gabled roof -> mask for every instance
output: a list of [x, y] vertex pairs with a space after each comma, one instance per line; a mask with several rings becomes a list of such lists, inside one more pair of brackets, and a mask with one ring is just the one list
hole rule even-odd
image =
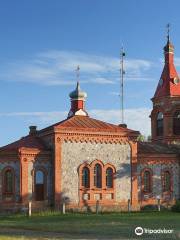
[[127, 135], [131, 135], [136, 136], [140, 135], [138, 131], [131, 130], [127, 128], [121, 127], [120, 126], [108, 123], [88, 117], [89, 116], [78, 116], [74, 116], [66, 119], [39, 131], [38, 130], [36, 135], [30, 135], [23, 137], [19, 140], [7, 145], [0, 148], [0, 152], [2, 151], [6, 151], [17, 150], [20, 148], [26, 148], [42, 150], [48, 150], [41, 139], [38, 136], [39, 133], [54, 129], [63, 129], [71, 131], [75, 131], [79, 130], [84, 131], [88, 130], [89, 131], [96, 132], [103, 131], [101, 132], [121, 133]]
[[20, 148], [26, 148], [42, 150], [46, 150], [46, 148], [44, 144], [43, 143], [40, 138], [37, 137], [32, 135], [28, 135], [28, 136], [23, 137], [19, 140], [7, 145], [0, 148], [0, 151], [9, 150], [18, 150]]
[[138, 154], [176, 154], [180, 153], [180, 147], [179, 147], [175, 145], [169, 145], [161, 143], [143, 142], [138, 142]]
[[88, 116], [77, 116], [75, 115], [74, 117], [68, 118], [49, 127], [41, 130], [41, 131], [39, 132], [48, 130], [51, 128], [64, 129], [75, 130], [73, 131], [79, 130], [98, 131], [109, 132], [113, 132], [131, 133], [139, 135], [138, 134], [140, 133], [137, 131], [131, 130], [127, 128], [121, 127], [117, 125], [109, 123], [104, 122], [99, 120], [94, 119]]

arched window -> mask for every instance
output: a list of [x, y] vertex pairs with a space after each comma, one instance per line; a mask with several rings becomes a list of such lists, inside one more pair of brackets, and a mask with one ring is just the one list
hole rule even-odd
[[169, 171], [165, 171], [164, 174], [163, 189], [165, 191], [170, 191], [171, 189], [171, 175]]
[[150, 171], [146, 170], [147, 171], [144, 171], [143, 181], [144, 185], [144, 192], [151, 192], [151, 175]]
[[173, 131], [174, 135], [180, 135], [180, 111], [176, 111], [174, 115], [173, 116]]
[[100, 188], [102, 187], [102, 172], [101, 165], [100, 164], [96, 164], [94, 168], [94, 185], [95, 187]]
[[82, 171], [82, 186], [86, 187], [84, 188], [89, 188], [90, 186], [90, 176], [89, 169], [86, 167], [84, 167]]
[[45, 190], [45, 179], [44, 172], [41, 170], [37, 170], [35, 173], [35, 195], [36, 201], [42, 201], [44, 200]]
[[159, 112], [157, 116], [157, 123], [156, 121], [157, 127], [157, 136], [163, 136], [163, 113], [161, 112]]
[[39, 170], [36, 172], [36, 184], [43, 184], [44, 182], [44, 175], [43, 171]]
[[113, 186], [113, 172], [112, 168], [108, 167], [106, 170], [106, 187], [108, 188], [112, 188]]
[[11, 169], [7, 169], [4, 173], [4, 193], [11, 194], [13, 194], [14, 190], [14, 174], [12, 170]]

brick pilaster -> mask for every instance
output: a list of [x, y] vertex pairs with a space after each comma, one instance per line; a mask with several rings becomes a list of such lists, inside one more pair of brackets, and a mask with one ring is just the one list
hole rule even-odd
[[54, 157], [54, 203], [56, 208], [60, 208], [59, 207], [61, 203], [61, 154], [62, 142], [61, 138], [55, 135], [55, 140]]
[[131, 201], [132, 207], [135, 207], [136, 209], [138, 202], [138, 186], [137, 169], [137, 142], [132, 143], [132, 142], [130, 143], [131, 147]]
[[24, 157], [21, 155], [20, 156], [20, 169], [21, 167], [20, 171], [21, 175], [20, 180], [20, 188], [21, 202], [25, 204], [26, 203], [28, 202], [28, 197], [29, 199], [28, 192], [28, 160]]

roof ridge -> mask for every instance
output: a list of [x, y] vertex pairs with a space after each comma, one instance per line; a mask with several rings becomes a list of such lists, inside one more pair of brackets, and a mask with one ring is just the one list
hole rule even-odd
[[22, 147], [30, 148], [34, 148], [45, 149], [46, 147], [44, 143], [41, 138], [36, 135], [27, 135], [21, 138], [20, 139], [8, 144], [1, 147], [0, 146], [0, 151], [3, 150], [10, 149], [12, 150], [16, 150]]

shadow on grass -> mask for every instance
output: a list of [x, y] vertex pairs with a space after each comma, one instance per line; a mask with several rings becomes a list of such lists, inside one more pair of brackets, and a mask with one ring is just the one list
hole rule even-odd
[[[20, 237], [24, 236], [24, 237], [33, 239], [61, 239], [63, 238], [74, 239], [136, 239], [137, 238], [133, 230], [138, 226], [153, 229], [161, 228], [174, 229], [174, 233], [170, 235], [163, 234], [156, 236], [155, 235], [156, 239], [177, 239], [178, 233], [180, 230], [180, 214], [176, 213], [168, 212], [147, 212], [149, 213], [141, 212], [136, 213], [118, 213], [98, 214], [100, 215], [92, 214], [68, 214], [64, 215], [57, 213], [44, 215], [36, 214], [29, 218], [25, 216], [20, 215], [5, 217], [4, 218], [0, 217], [0, 236], [2, 235]], [[144, 238], [138, 237], [138, 239], [146, 239]], [[148, 240], [150, 236], [146, 236]]]

